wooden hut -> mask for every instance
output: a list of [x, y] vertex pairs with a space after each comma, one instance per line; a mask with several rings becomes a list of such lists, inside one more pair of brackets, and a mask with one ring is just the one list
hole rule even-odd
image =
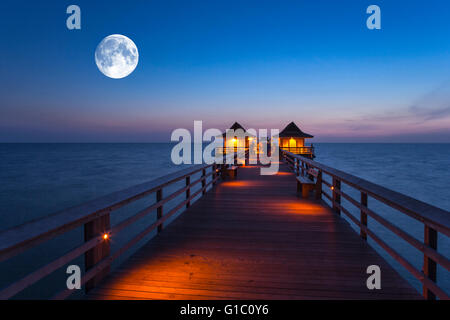
[[236, 122], [228, 129], [230, 130], [234, 130], [234, 132], [239, 131], [237, 130], [242, 130], [244, 134], [244, 139], [238, 139], [240, 138], [236, 134], [232, 135], [232, 139], [227, 139], [227, 132], [225, 132], [221, 135], [223, 136], [223, 141], [224, 153], [231, 152], [235, 152], [239, 149], [245, 149], [246, 152], [249, 148], [250, 140], [254, 138], [254, 135], [251, 134], [247, 132], [245, 128], [237, 122]]
[[279, 147], [283, 150], [291, 152], [295, 154], [299, 154], [310, 158], [314, 158], [314, 149], [312, 145], [308, 146], [305, 145], [305, 139], [313, 138], [313, 135], [304, 132], [293, 122], [291, 122], [279, 133], [278, 138]]

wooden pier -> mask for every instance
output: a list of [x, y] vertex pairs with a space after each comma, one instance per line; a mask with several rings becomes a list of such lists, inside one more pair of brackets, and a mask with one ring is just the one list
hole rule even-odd
[[[289, 172], [285, 164], [277, 176], [261, 176], [258, 167], [239, 167], [239, 179], [223, 182], [188, 209], [182, 215], [120, 267], [88, 297], [99, 299], [343, 299], [415, 299], [421, 297], [375, 251], [359, 238], [346, 222], [323, 205], [309, 200], [300, 200], [296, 193], [294, 174]], [[375, 291], [368, 290], [366, 284], [366, 267], [373, 264], [379, 265], [383, 271], [383, 290]]]
[[[278, 175], [261, 176], [258, 166], [239, 166], [237, 179], [221, 179], [222, 165], [198, 165], [135, 187], [109, 195], [63, 212], [0, 233], [0, 261], [7, 259], [27, 249], [74, 228], [84, 225], [85, 241], [56, 260], [38, 269], [0, 291], [0, 299], [9, 298], [81, 255], [85, 255], [85, 270], [81, 283], [90, 290], [85, 298], [92, 299], [421, 299], [448, 299], [448, 295], [436, 281], [437, 265], [441, 265], [444, 272], [448, 272], [450, 265], [449, 260], [437, 250], [437, 233], [447, 237], [450, 233], [450, 216], [448, 212], [289, 152], [284, 152]], [[367, 220], [372, 218], [424, 254], [423, 270], [418, 270], [374, 233], [369, 227]], [[401, 228], [387, 221], [367, 207], [368, 199], [374, 198], [424, 224], [424, 242], [413, 237]], [[156, 214], [157, 220], [115, 252], [110, 252], [109, 239], [148, 214]], [[424, 285], [422, 295], [415, 289], [386, 262], [365, 240], [370, 237]], [[156, 194], [155, 203], [114, 226], [109, 225], [109, 216], [115, 210], [139, 199]], [[361, 201], [348, 200], [361, 211], [361, 218], [349, 217], [360, 229], [360, 235], [339, 215], [350, 214], [340, 201], [351, 197], [341, 190], [341, 184], [346, 184], [361, 192]], [[318, 196], [306, 199], [297, 193], [295, 176], [305, 174], [307, 167], [318, 170], [315, 192]], [[117, 268], [110, 270], [110, 263], [156, 229], [158, 234]], [[378, 264], [382, 273], [382, 290], [369, 290], [366, 285], [367, 278], [366, 267]], [[185, 179], [185, 186], [170, 194], [163, 192], [168, 186]], [[184, 200], [166, 212], [167, 203], [181, 194]], [[59, 299], [68, 297], [74, 290], [63, 289], [52, 298]], [[164, 224], [168, 218], [183, 208], [187, 209], [169, 225]], [[321, 197], [332, 200], [330, 208]], [[196, 192], [191, 191], [195, 185], [201, 186]]]

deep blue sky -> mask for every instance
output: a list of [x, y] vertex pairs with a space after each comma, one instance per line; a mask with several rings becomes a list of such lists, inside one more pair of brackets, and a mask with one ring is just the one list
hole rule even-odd
[[[315, 141], [337, 141], [450, 142], [450, 1], [365, 1], [361, 0], [323, 1], [213, 1], [72, 1], [32, 1], [28, 2], [3, 0], [0, 5], [0, 142], [115, 142], [168, 141], [172, 130], [181, 127], [192, 129], [193, 120], [203, 120], [205, 127], [225, 128], [237, 120], [245, 126], [255, 128], [282, 128], [293, 119], [304, 131], [316, 136]], [[116, 33], [126, 35], [137, 44], [140, 56], [136, 70], [127, 78], [116, 80], [105, 77], [95, 66], [94, 52], [97, 45], [105, 36]], [[66, 28], [66, 7], [71, 4], [80, 5], [82, 13], [82, 30], [70, 31]], [[371, 4], [380, 5], [382, 14], [382, 30], [366, 29], [366, 7]]]

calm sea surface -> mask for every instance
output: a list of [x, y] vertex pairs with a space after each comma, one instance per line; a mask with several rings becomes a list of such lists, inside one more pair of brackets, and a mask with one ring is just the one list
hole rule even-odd
[[[84, 202], [91, 199], [144, 182], [180, 169], [170, 161], [171, 144], [0, 144], [0, 231]], [[317, 157], [315, 160], [346, 172], [353, 174], [446, 210], [450, 210], [450, 144], [315, 144]], [[22, 276], [28, 272], [30, 266], [43, 265], [50, 258], [73, 247], [82, 240], [78, 229], [37, 249], [0, 265], [0, 288], [13, 278]], [[403, 228], [420, 240], [423, 240], [423, 228], [421, 224], [408, 217], [370, 199], [369, 207]], [[369, 219], [369, 225], [391, 245], [407, 257], [409, 261], [421, 270], [423, 258], [416, 250]], [[60, 288], [65, 276], [63, 269], [52, 279], [45, 280], [49, 285], [38, 284], [23, 293], [20, 297], [46, 297], [56, 287]], [[447, 271], [438, 269], [438, 281], [450, 293], [450, 277]], [[450, 245], [448, 239], [439, 237], [439, 252], [450, 258]], [[383, 253], [399, 272], [419, 289], [419, 284], [404, 270]], [[119, 215], [118, 222], [129, 214], [126, 210]], [[343, 188], [358, 200], [359, 195]], [[345, 203], [346, 207], [351, 208], [351, 204]], [[370, 242], [378, 251], [377, 245]], [[123, 238], [116, 242], [127, 241]], [[351, 212], [357, 215], [357, 210]]]

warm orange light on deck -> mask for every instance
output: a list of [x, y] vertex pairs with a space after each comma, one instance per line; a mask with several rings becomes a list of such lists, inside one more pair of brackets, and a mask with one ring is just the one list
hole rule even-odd
[[333, 190], [334, 190], [334, 186], [331, 186], [330, 189]]
[[250, 187], [252, 188], [257, 187], [263, 185], [263, 182], [259, 181], [243, 180], [235, 180], [231, 181], [225, 181], [220, 184], [223, 187], [241, 188]]
[[[284, 201], [286, 202], [276, 203], [277, 209], [279, 212], [293, 214], [301, 216], [322, 216], [330, 214], [326, 209], [319, 204], [306, 201]], [[270, 204], [267, 204], [267, 207], [270, 208]]]
[[108, 240], [109, 238], [109, 236], [106, 232], [104, 235], [103, 233], [103, 238], [104, 240]]

